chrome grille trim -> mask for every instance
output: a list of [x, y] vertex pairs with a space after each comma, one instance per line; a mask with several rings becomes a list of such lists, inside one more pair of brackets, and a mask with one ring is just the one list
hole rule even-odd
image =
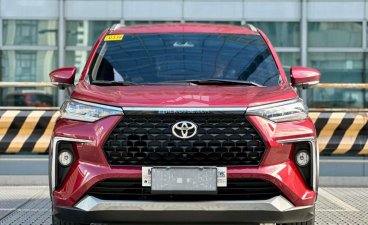
[[169, 114], [167, 115], [174, 114], [221, 114], [225, 115], [229, 114], [244, 115], [246, 111], [247, 107], [123, 107], [123, 111], [125, 115], [153, 115], [157, 114], [160, 115], [165, 114], [163, 115]]

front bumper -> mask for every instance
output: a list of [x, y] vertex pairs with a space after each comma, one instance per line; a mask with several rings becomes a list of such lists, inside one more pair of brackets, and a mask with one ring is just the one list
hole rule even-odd
[[[119, 178], [138, 179], [142, 179], [142, 171], [140, 166], [111, 166], [107, 161], [103, 150], [103, 145], [114, 125], [118, 123], [121, 118], [117, 116], [113, 116], [93, 123], [86, 123], [62, 119], [58, 121], [55, 127], [53, 142], [50, 152], [50, 161], [51, 195], [54, 206], [65, 207], [73, 207], [83, 198], [91, 187], [102, 180]], [[232, 166], [227, 168], [228, 179], [244, 179], [248, 178], [265, 180], [274, 184], [293, 205], [298, 206], [306, 206], [313, 205], [316, 197], [318, 172], [317, 149], [314, 149], [313, 176], [315, 180], [313, 189], [309, 188], [302, 177], [292, 159], [293, 143], [300, 141], [306, 141], [308, 137], [313, 143], [314, 134], [313, 125], [310, 119], [298, 122], [290, 122], [277, 124], [277, 129], [271, 126], [267, 121], [257, 117], [248, 117], [248, 119], [258, 130], [265, 141], [267, 148], [262, 163], [258, 166]], [[76, 156], [76, 160], [70, 169], [63, 182], [55, 186], [56, 162], [57, 156], [53, 151], [56, 147], [57, 141], [67, 141], [72, 142]], [[83, 134], [79, 131], [84, 130]], [[71, 134], [75, 134], [71, 138]]]
[[218, 201], [182, 202], [164, 202], [142, 201], [129, 201], [103, 200], [90, 196], [86, 196], [73, 207], [54, 207], [53, 214], [57, 217], [67, 221], [72, 217], [74, 222], [85, 223], [112, 223], [117, 222], [136, 223], [148, 223], [152, 224], [157, 223], [223, 223], [242, 223], [246, 222], [255, 223], [288, 223], [305, 221], [310, 220], [314, 217], [314, 206], [304, 206], [296, 207], [290, 202], [282, 196], [277, 196], [267, 200], [245, 201]]
[[[50, 153], [52, 165], [51, 170], [51, 194], [53, 205], [53, 214], [57, 217], [66, 221], [71, 220], [81, 223], [117, 223], [121, 222], [132, 223], [208, 223], [212, 224], [221, 223], [242, 223], [246, 221], [252, 223], [287, 223], [307, 221], [314, 217], [314, 204], [317, 192], [317, 184], [315, 180], [312, 188], [308, 187], [293, 161], [293, 146], [295, 142], [304, 141], [314, 141], [315, 134], [311, 120], [281, 123], [276, 125], [271, 124], [266, 120], [253, 116], [247, 118], [258, 130], [263, 138], [267, 147], [262, 163], [258, 166], [232, 166], [227, 168], [228, 179], [259, 179], [271, 182], [281, 191], [284, 197], [278, 196], [267, 200], [245, 201], [225, 201], [165, 202], [104, 200], [86, 196], [92, 186], [103, 180], [119, 178], [142, 179], [142, 171], [140, 166], [111, 166], [107, 161], [103, 151], [103, 145], [110, 132], [121, 118], [116, 115], [93, 123], [86, 123], [60, 119], [55, 127], [53, 143]], [[57, 140], [73, 142], [76, 160], [62, 183], [55, 185], [54, 177], [57, 157], [53, 152]], [[318, 160], [317, 148], [314, 153], [313, 178], [318, 179]], [[317, 146], [312, 143], [313, 149]]]

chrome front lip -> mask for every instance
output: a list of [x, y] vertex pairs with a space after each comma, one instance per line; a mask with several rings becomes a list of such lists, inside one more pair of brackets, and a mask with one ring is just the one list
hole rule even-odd
[[86, 211], [104, 211], [108, 210], [113, 211], [129, 210], [134, 211], [178, 211], [176, 210], [185, 211], [264, 211], [283, 212], [308, 208], [314, 206], [308, 206], [296, 207], [290, 202], [282, 196], [276, 196], [270, 199], [264, 200], [242, 201], [210, 201], [188, 202], [171, 202], [149, 201], [137, 201], [115, 200], [104, 200], [91, 196], [86, 196], [74, 206], [77, 208]]

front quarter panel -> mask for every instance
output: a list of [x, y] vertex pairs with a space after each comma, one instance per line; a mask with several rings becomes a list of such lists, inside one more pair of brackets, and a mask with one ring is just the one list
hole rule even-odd
[[[90, 183], [94, 178], [95, 180], [94, 174], [99, 173], [99, 170], [110, 168], [103, 151], [101, 151], [104, 141], [116, 124], [121, 118], [121, 116], [111, 116], [92, 123], [63, 119], [59, 119], [56, 123], [54, 131], [54, 137], [62, 137], [85, 140], [89, 140], [92, 142], [84, 143], [75, 142], [74, 147], [74, 151], [78, 158], [73, 165], [64, 182], [58, 187], [57, 186], [52, 196], [55, 203], [63, 205], [67, 204], [71, 204], [78, 200], [75, 196], [81, 196], [89, 188], [83, 184]], [[54, 150], [50, 154], [54, 154]]]
[[87, 122], [83, 122], [65, 119], [61, 119], [57, 121], [54, 132], [54, 136], [91, 140], [92, 142], [88, 143], [78, 144], [78, 152], [81, 162], [91, 163], [103, 166], [109, 166], [102, 151], [99, 151], [102, 147], [106, 138], [114, 127], [117, 122], [121, 119], [121, 116], [111, 116], [93, 123]]
[[[295, 142], [288, 142], [288, 140], [299, 140], [307, 139], [316, 140], [314, 124], [310, 118], [306, 118], [305, 120], [276, 123], [258, 116], [248, 116], [247, 119], [253, 124], [264, 140], [266, 146], [266, 150], [259, 168], [265, 167], [269, 169], [267, 174], [272, 175], [273, 182], [277, 185], [282, 183], [279, 187], [284, 193], [288, 193], [287, 196], [297, 205], [309, 205], [313, 204], [316, 198], [316, 192], [308, 188], [303, 179], [302, 175], [298, 172], [298, 168], [294, 162], [294, 156]], [[316, 162], [316, 178], [318, 181], [318, 148], [313, 149]]]

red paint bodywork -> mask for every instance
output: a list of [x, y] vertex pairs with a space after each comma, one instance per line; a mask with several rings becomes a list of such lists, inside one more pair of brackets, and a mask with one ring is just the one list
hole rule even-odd
[[257, 32], [253, 31], [246, 26], [242, 27], [238, 26], [220, 25], [196, 24], [187, 23], [185, 24], [170, 23], [166, 24], [145, 25], [129, 26], [118, 26], [114, 28], [111, 32], [111, 34], [129, 34], [140, 33], [138, 34], [145, 33], [210, 33], [231, 34], [250, 34], [257, 35]]
[[78, 99], [86, 101], [118, 106], [138, 106], [147, 107], [151, 106], [168, 107], [178, 107], [182, 106], [187, 107], [237, 107], [252, 106], [296, 98], [298, 94], [288, 85], [269, 87], [237, 86], [229, 86], [185, 85], [160, 85], [126, 86], [108, 86], [108, 92], [106, 86], [91, 85], [84, 81], [77, 83], [75, 90], [72, 94], [72, 98]]
[[320, 72], [317, 70], [311, 68], [299, 66], [294, 66], [290, 68], [291, 81], [292, 85], [300, 85], [310, 83], [314, 83], [319, 82], [320, 78]]
[[76, 67], [64, 67], [56, 70], [52, 71], [49, 75], [51, 82], [52, 82], [71, 85], [74, 84], [75, 77], [77, 69]]
[[[246, 27], [182, 24], [157, 25], [126, 27], [120, 27], [113, 30], [105, 30], [93, 48], [82, 74], [80, 82], [76, 86], [71, 98], [92, 102], [123, 107], [130, 107], [134, 106], [147, 107], [240, 107], [253, 106], [297, 98], [297, 94], [288, 83], [280, 62], [270, 42], [262, 32], [257, 33]], [[91, 85], [85, 81], [86, 75], [97, 47], [106, 34], [149, 33], [160, 33], [175, 32], [232, 33], [242, 34], [261, 35], [269, 47], [279, 70], [283, 83], [279, 86], [269, 87], [197, 85], [156, 85], [134, 86], [101, 86]], [[106, 139], [114, 127], [123, 118], [120, 116], [111, 116], [93, 123], [74, 121], [60, 118], [56, 123], [54, 136], [58, 136], [91, 140], [91, 143], [78, 143], [74, 144], [74, 150], [78, 156], [78, 160], [74, 163], [64, 182], [52, 194], [53, 205], [61, 206], [73, 206], [82, 198], [88, 189], [97, 182], [109, 178], [141, 178], [141, 167], [127, 166], [117, 166], [111, 167], [106, 160], [102, 147]], [[276, 141], [292, 138], [315, 137], [315, 131], [312, 121], [308, 118], [301, 121], [285, 122], [276, 124], [257, 116], [248, 116], [247, 118], [259, 132], [265, 142], [266, 150], [260, 166], [236, 166], [228, 167], [228, 178], [258, 178], [270, 181], [276, 185], [295, 206], [305, 206], [314, 204], [316, 197], [316, 192], [307, 187], [292, 158], [292, 153], [294, 149], [294, 144], [282, 144]]]

